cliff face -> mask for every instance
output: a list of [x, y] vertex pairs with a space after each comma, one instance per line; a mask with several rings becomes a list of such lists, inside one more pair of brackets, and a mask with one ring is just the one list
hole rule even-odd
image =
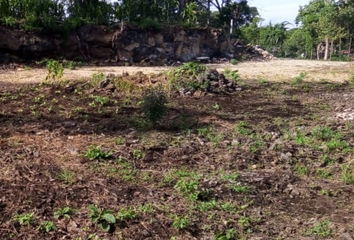
[[63, 58], [71, 60], [92, 61], [96, 61], [110, 63], [116, 63], [123, 62], [138, 63], [145, 62], [154, 65], [164, 64], [176, 61], [189, 61], [201, 57], [222, 57], [233, 58], [238, 55], [237, 48], [234, 40], [229, 40], [223, 36], [221, 31], [216, 29], [191, 29], [187, 30], [179, 27], [172, 27], [163, 29], [158, 31], [156, 30], [147, 31], [136, 27], [128, 26], [124, 27], [108, 28], [104, 26], [85, 26], [72, 33], [66, 38], [59, 36], [47, 36], [36, 33], [30, 33], [18, 30], [11, 30], [0, 27], [0, 62], [15, 60], [37, 60], [43, 58]]

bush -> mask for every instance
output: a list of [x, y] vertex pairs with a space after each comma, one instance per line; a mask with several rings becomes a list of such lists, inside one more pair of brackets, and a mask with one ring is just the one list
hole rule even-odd
[[160, 85], [156, 87], [149, 87], [148, 89], [143, 92], [143, 96], [142, 109], [145, 115], [152, 124], [154, 125], [163, 117], [167, 110], [166, 103], [167, 103], [167, 99], [166, 94], [161, 85]]
[[238, 63], [239, 62], [235, 59], [231, 59], [230, 62], [232, 65], [237, 65]]

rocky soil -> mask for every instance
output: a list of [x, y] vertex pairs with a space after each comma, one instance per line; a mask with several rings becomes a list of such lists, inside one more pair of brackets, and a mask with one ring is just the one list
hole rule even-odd
[[[166, 116], [153, 127], [142, 111], [142, 91], [148, 87], [169, 83], [165, 75], [149, 75], [143, 73], [158, 73], [172, 68], [110, 67], [86, 67], [65, 71], [63, 81], [41, 84], [47, 73], [45, 69], [35, 69], [22, 66], [0, 71], [0, 239], [216, 239], [248, 239], [252, 240], [291, 239], [333, 239], [350, 240], [354, 238], [354, 169], [353, 160], [354, 150], [352, 109], [354, 102], [351, 63], [292, 60], [275, 60], [268, 62], [249, 62], [236, 65], [211, 65], [212, 68], [238, 70], [241, 77], [235, 83], [235, 91], [228, 92], [208, 91], [202, 95], [169, 94]], [[104, 78], [96, 79], [100, 72], [110, 74], [110, 82], [103, 84]], [[217, 81], [228, 84], [231, 80], [223, 79], [219, 70]], [[133, 75], [136, 70], [145, 72]], [[206, 77], [199, 82], [204, 85]]]

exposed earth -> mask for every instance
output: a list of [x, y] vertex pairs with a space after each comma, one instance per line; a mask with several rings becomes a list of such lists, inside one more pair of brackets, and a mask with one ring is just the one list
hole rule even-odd
[[[333, 239], [352, 240], [354, 236], [354, 135], [352, 114], [354, 99], [353, 62], [329, 62], [302, 60], [275, 60], [267, 62], [247, 62], [236, 65], [209, 65], [221, 72], [228, 68], [239, 71], [238, 90], [231, 93], [207, 93], [184, 96], [174, 93], [169, 95], [166, 116], [154, 126], [147, 120], [142, 110], [142, 93], [149, 85], [168, 84], [168, 79], [162, 72], [172, 68], [112, 67], [84, 67], [73, 70], [65, 69], [63, 80], [43, 83], [47, 73], [46, 69], [4, 66], [0, 73], [0, 239], [221, 239], [248, 239], [252, 240], [289, 239]], [[118, 75], [112, 82], [114, 86], [98, 87], [101, 81], [99, 72]]]

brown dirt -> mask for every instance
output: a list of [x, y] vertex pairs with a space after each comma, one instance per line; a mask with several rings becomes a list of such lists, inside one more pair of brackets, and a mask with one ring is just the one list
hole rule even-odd
[[[111, 91], [94, 88], [89, 80], [66, 82], [62, 84], [38, 84], [47, 72], [40, 69], [1, 72], [0, 158], [0, 239], [248, 239], [352, 239], [354, 235], [354, 202], [354, 168], [351, 160], [354, 153], [353, 122], [336, 119], [337, 113], [354, 106], [353, 86], [348, 83], [352, 63], [334, 63], [278, 60], [264, 63], [243, 63], [236, 66], [244, 80], [243, 90], [229, 95], [211, 94], [200, 97], [185, 97], [175, 96], [169, 99], [168, 114], [154, 129], [147, 123], [140, 108], [140, 92]], [[104, 232], [88, 217], [90, 204], [96, 204], [99, 208], [112, 210], [118, 219], [108, 234]], [[122, 68], [85, 68], [68, 72], [65, 77], [72, 79], [86, 78], [97, 71], [118, 73]], [[112, 155], [106, 159], [88, 159], [85, 155], [91, 145], [99, 146], [104, 152], [111, 151]], [[304, 80], [321, 79], [325, 75], [327, 81], [294, 83], [287, 83], [302, 71], [309, 73]], [[66, 206], [76, 210], [70, 218], [54, 219], [54, 212]], [[52, 221], [58, 229], [47, 233], [38, 229], [44, 221]], [[20, 224], [15, 216], [34, 213], [31, 225]], [[138, 75], [130, 78], [137, 82], [149, 82], [148, 76]], [[135, 214], [117, 215], [130, 207]], [[132, 69], [147, 72], [147, 68], [123, 68], [126, 72]], [[105, 97], [109, 98], [107, 103], [99, 104]], [[260, 77], [269, 81], [259, 81]], [[290, 63], [295, 64], [291, 71]]]

